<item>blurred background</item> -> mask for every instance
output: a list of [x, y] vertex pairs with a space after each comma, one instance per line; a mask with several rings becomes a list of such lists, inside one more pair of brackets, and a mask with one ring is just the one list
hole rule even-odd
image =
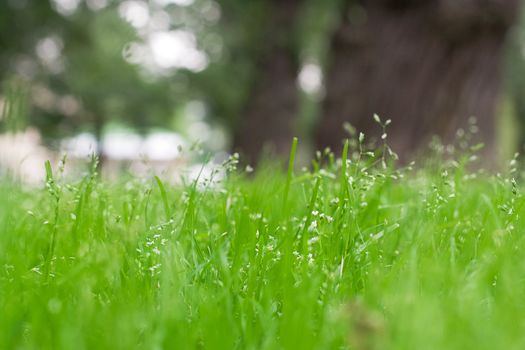
[[[293, 135], [300, 137], [302, 159], [310, 159], [316, 150], [328, 147], [339, 152], [344, 138], [363, 132], [373, 148], [384, 137], [386, 120], [393, 120], [387, 127], [388, 143], [404, 162], [428, 146], [436, 136], [447, 144], [468, 132], [485, 144], [481, 157], [491, 164], [522, 150], [525, 138], [525, 22], [520, 0], [121, 0], [0, 0], [0, 174], [13, 174], [28, 182], [42, 180], [46, 158], [56, 162], [66, 153], [70, 162], [81, 162], [98, 153], [103, 171], [111, 176], [122, 171], [145, 172], [149, 169], [173, 174], [182, 165], [200, 164], [211, 153], [213, 162], [221, 162], [237, 150], [246, 164], [255, 166], [263, 155], [287, 155]], [[382, 118], [379, 123], [372, 118], [375, 112]]]

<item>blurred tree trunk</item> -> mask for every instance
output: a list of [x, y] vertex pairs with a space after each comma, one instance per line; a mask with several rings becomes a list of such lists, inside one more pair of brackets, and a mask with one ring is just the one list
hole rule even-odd
[[234, 149], [241, 151], [245, 159], [252, 164], [257, 162], [263, 150], [275, 154], [286, 154], [289, 150], [293, 135], [293, 128], [296, 115], [298, 111], [298, 94], [296, 86], [298, 63], [294, 48], [295, 40], [294, 36], [296, 21], [302, 0], [270, 0], [268, 4], [268, 13], [261, 44], [262, 53], [258, 58], [258, 66], [256, 79], [247, 103], [243, 111], [234, 140]]
[[326, 98], [323, 105], [323, 116], [316, 135], [318, 148], [329, 146], [336, 151], [341, 149], [341, 141], [345, 136], [342, 125], [346, 120], [368, 136], [377, 137], [382, 130], [372, 119], [374, 113], [379, 114], [383, 120], [392, 119], [392, 124], [388, 128], [388, 142], [404, 161], [419, 148], [426, 145], [433, 135], [439, 135], [446, 143], [452, 140], [458, 128], [467, 126], [467, 118], [476, 116], [487, 156], [491, 158], [495, 139], [495, 109], [500, 91], [500, 80], [502, 64], [502, 47], [509, 27], [514, 23], [521, 0], [346, 0], [343, 18], [332, 39], [331, 48], [331, 62], [326, 78]]

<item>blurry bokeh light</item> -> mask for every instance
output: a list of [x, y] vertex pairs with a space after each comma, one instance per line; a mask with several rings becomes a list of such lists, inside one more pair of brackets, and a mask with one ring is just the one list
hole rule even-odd
[[130, 23], [133, 27], [137, 28], [141, 28], [146, 26], [150, 19], [149, 7], [145, 2], [137, 0], [126, 0], [119, 5], [119, 13], [123, 19]]
[[182, 30], [177, 30], [168, 32], [156, 32], [151, 35], [149, 39], [149, 44], [152, 51], [155, 63], [162, 68], [183, 68], [197, 72], [204, 70], [208, 64], [208, 60], [205, 53], [197, 49], [196, 44], [196, 40], [194, 34], [188, 31]]
[[54, 6], [57, 11], [61, 14], [67, 16], [74, 14], [81, 2], [81, 0], [52, 0]]
[[314, 95], [319, 93], [322, 88], [322, 79], [323, 79], [321, 67], [317, 64], [311, 63], [306, 63], [300, 71], [298, 79], [299, 86], [305, 93]]
[[64, 64], [61, 58], [62, 51], [63, 47], [63, 42], [59, 37], [55, 36], [50, 36], [39, 40], [36, 46], [36, 53], [38, 57], [44, 66], [51, 72], [56, 74], [61, 72], [64, 68]]

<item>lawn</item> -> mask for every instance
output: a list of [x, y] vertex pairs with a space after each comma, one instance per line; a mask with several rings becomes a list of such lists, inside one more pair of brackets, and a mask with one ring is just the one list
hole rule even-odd
[[291, 152], [289, 169], [277, 164], [264, 164], [255, 173], [245, 171], [234, 157], [221, 166], [228, 175], [219, 181], [200, 180], [172, 186], [161, 176], [143, 179], [126, 176], [117, 181], [101, 180], [93, 169], [77, 180], [63, 177], [60, 169], [47, 166], [47, 178], [39, 188], [28, 187], [6, 178], [0, 184], [0, 349], [394, 349], [525, 349], [525, 250], [522, 189], [514, 161], [499, 174], [470, 169], [474, 158], [469, 150], [457, 154], [454, 161], [430, 161], [410, 167], [383, 166], [383, 159], [351, 147], [349, 153], [318, 155], [309, 169], [293, 169], [295, 151]]

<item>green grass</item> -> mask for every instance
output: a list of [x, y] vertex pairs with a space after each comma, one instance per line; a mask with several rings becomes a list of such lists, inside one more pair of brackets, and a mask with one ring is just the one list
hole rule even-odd
[[[458, 157], [456, 162], [433, 162], [416, 170], [383, 168], [383, 156], [373, 158], [351, 145], [338, 162], [332, 153], [316, 158], [312, 171], [293, 171], [294, 150], [288, 173], [279, 166], [265, 165], [253, 177], [233, 170], [218, 187], [195, 182], [182, 186], [167, 185], [160, 176], [148, 180], [125, 177], [115, 182], [101, 181], [93, 171], [77, 181], [63, 179], [60, 171], [47, 165], [46, 187], [28, 188], [9, 180], [0, 181], [0, 349], [334, 349], [525, 349], [525, 242], [524, 201], [514, 168], [497, 175], [466, 171], [468, 157]], [[224, 166], [232, 171], [236, 159]]]

